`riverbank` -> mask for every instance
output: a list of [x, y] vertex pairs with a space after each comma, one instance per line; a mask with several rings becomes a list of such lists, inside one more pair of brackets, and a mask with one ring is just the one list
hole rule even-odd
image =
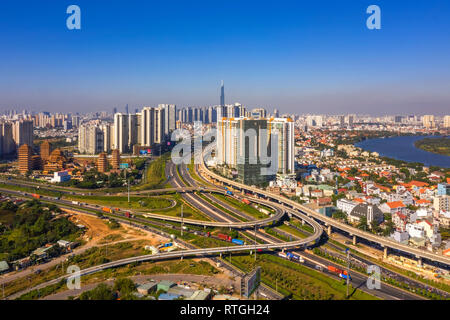
[[450, 157], [450, 138], [448, 137], [441, 137], [437, 138], [426, 138], [419, 140], [414, 143], [415, 147], [425, 151], [430, 152], [436, 154], [448, 156]]
[[385, 157], [410, 163], [420, 163], [426, 166], [435, 166], [443, 168], [450, 168], [450, 157], [446, 155], [436, 154], [420, 149], [415, 146], [415, 142], [421, 140], [428, 138], [444, 138], [441, 136], [436, 137], [430, 136], [395, 136], [397, 137], [381, 138], [369, 139], [356, 143], [355, 146], [371, 152], [375, 152], [379, 153], [381, 157]]

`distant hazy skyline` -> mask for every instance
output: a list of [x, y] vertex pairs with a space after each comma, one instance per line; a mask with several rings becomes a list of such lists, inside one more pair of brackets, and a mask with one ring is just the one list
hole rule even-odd
[[[366, 114], [378, 115], [391, 114], [450, 114], [450, 1], [385, 1], [272, 1], [126, 1], [18, 1], [3, 3], [0, 16], [0, 112], [8, 109], [62, 112], [110, 111], [115, 107], [122, 112], [127, 103], [131, 111], [142, 106], [172, 103], [181, 106], [206, 106], [219, 104], [220, 80], [225, 80], [225, 103], [239, 102], [250, 108], [256, 107], [277, 108], [281, 113]], [[71, 3], [81, 6], [82, 30], [72, 32], [66, 28], [66, 9]], [[366, 8], [373, 3], [381, 7], [382, 30], [366, 29]]]

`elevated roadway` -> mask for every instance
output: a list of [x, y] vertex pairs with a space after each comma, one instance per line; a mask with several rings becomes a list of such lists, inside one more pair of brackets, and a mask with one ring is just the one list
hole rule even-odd
[[[249, 186], [223, 177], [209, 170], [203, 161], [200, 165], [200, 172], [219, 182], [233, 187], [238, 190], [250, 192], [260, 197], [266, 198], [293, 209], [317, 220], [323, 223], [330, 228], [335, 228], [346, 232], [352, 236], [359, 237], [377, 244], [385, 248], [385, 254], [387, 254], [388, 247], [411, 255], [412, 255], [419, 259], [423, 258], [450, 266], [450, 258], [445, 256], [422, 250], [390, 240], [384, 237], [378, 236], [362, 230], [358, 229], [336, 220], [320, 214], [313, 210], [296, 202], [286, 198], [283, 196], [274, 194], [258, 188]], [[213, 146], [209, 145], [205, 150], [205, 152]]]

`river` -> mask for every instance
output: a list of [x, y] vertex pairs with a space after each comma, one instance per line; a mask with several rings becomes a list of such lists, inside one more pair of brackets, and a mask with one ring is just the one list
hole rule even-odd
[[369, 139], [355, 144], [355, 146], [372, 152], [376, 152], [383, 156], [409, 162], [420, 162], [427, 166], [437, 166], [446, 168], [450, 168], [450, 157], [448, 156], [436, 154], [419, 149], [414, 146], [415, 141], [428, 137], [432, 137], [436, 138], [439, 136], [396, 136], [398, 137], [383, 138]]

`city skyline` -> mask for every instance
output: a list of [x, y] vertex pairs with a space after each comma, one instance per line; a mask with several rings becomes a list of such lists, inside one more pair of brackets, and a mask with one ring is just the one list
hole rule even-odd
[[131, 2], [125, 8], [113, 2], [107, 6], [79, 0], [82, 16], [82, 29], [73, 31], [66, 28], [66, 4], [27, 4], [25, 9], [19, 4], [7, 4], [0, 14], [0, 38], [7, 49], [0, 53], [0, 66], [3, 71], [0, 77], [0, 111], [12, 109], [41, 111], [86, 112], [92, 110], [107, 110], [128, 104], [132, 108], [169, 103], [181, 106], [216, 106], [220, 96], [220, 79], [227, 83], [227, 102], [239, 102], [251, 108], [264, 107], [270, 110], [276, 108], [282, 113], [307, 113], [311, 110], [324, 114], [369, 113], [373, 115], [394, 114], [429, 114], [444, 115], [450, 104], [450, 95], [447, 89], [450, 83], [449, 47], [447, 39], [450, 23], [444, 13], [450, 5], [443, 1], [421, 2], [408, 5], [378, 1], [382, 15], [382, 30], [367, 30], [366, 25], [368, 1], [356, 1], [345, 5], [328, 2], [323, 5], [287, 2], [288, 10], [267, 2], [248, 2], [235, 7], [236, 3], [214, 4], [203, 2], [188, 5], [180, 2], [173, 5]]

